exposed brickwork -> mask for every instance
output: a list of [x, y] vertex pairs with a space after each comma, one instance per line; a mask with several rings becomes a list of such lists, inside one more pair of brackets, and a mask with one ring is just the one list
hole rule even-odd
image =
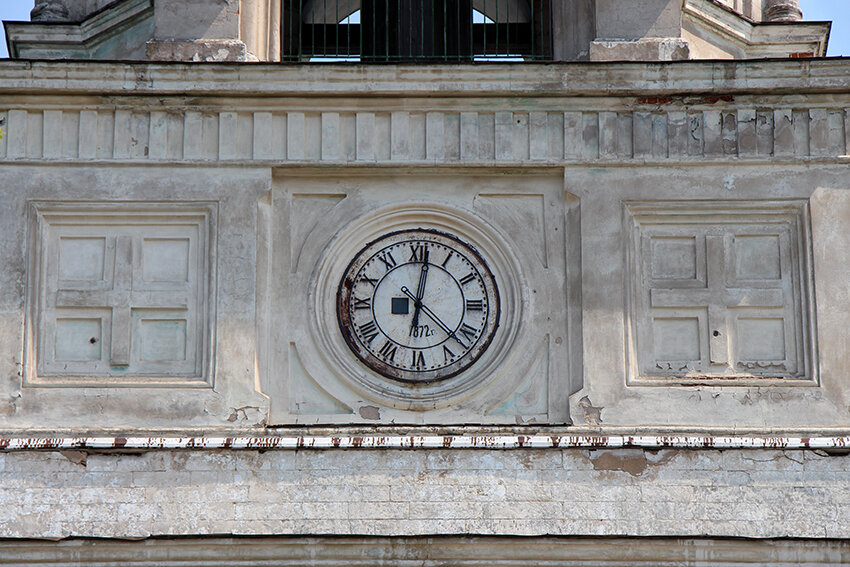
[[486, 452], [473, 450], [230, 451], [151, 452], [134, 455], [89, 455], [84, 463], [56, 452], [24, 452], [0, 454], [0, 537], [22, 538], [79, 536], [126, 537], [168, 534], [330, 534], [407, 535], [425, 534], [690, 535], [753, 537], [850, 537], [850, 489], [843, 481], [850, 472], [850, 459], [809, 451], [732, 450], [728, 451], [666, 450], [650, 452], [637, 449], [592, 451], [571, 449]]

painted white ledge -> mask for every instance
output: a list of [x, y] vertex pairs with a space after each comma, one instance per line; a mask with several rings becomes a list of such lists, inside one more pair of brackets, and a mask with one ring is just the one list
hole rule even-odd
[[64, 438], [30, 437], [0, 439], [0, 451], [45, 450], [94, 450], [129, 449], [140, 450], [203, 449], [210, 450], [221, 449], [286, 450], [309, 449], [483, 449], [490, 450], [580, 448], [642, 448], [649, 449], [672, 448], [734, 449], [850, 449], [850, 436], [808, 437], [736, 436], [566, 436], [554, 435], [486, 435], [382, 436], [376, 435], [354, 436], [274, 436], [204, 437], [71, 437]]

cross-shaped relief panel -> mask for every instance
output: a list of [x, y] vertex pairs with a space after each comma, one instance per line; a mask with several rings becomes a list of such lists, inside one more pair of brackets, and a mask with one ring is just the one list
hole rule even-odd
[[723, 202], [682, 201], [626, 204], [631, 236], [628, 254], [630, 325], [629, 330], [630, 382], [717, 381], [730, 384], [794, 379], [814, 380], [808, 213], [804, 201], [759, 202], [755, 201]]
[[26, 379], [28, 385], [124, 384], [159, 385], [166, 383], [209, 385], [210, 328], [213, 284], [211, 277], [214, 207], [208, 204], [113, 204], [57, 205], [38, 203], [32, 205], [33, 246]]

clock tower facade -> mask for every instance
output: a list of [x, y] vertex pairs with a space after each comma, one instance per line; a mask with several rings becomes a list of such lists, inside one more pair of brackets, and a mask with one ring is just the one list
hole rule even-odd
[[850, 280], [850, 60], [825, 57], [829, 23], [803, 21], [793, 0], [427, 0], [404, 2], [284, 0], [38, 0], [31, 22], [5, 23], [11, 57], [0, 66], [0, 562], [184, 564], [425, 565], [709, 564], [839, 562], [850, 538], [850, 464], [842, 456], [850, 442], [848, 287]]

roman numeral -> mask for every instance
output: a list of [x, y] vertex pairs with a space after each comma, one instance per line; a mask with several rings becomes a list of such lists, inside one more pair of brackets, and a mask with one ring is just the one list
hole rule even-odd
[[466, 300], [466, 309], [469, 311], [483, 311], [484, 305], [483, 300]]
[[371, 344], [371, 343], [379, 333], [375, 321], [371, 321], [359, 327], [359, 332], [363, 335], [365, 339], [367, 344]]
[[453, 255], [453, 251], [449, 251], [449, 253], [441, 265], [443, 267], [447, 266], [446, 265], [452, 257]]
[[443, 345], [444, 362], [447, 363], [454, 358], [454, 354], [447, 346]]
[[388, 271], [396, 266], [397, 264], [391, 253], [392, 252], [387, 251], [379, 256], [378, 258], [385, 266]]
[[476, 333], [476, 329], [464, 323], [459, 330], [460, 333], [463, 334], [466, 339], [470, 341], [474, 338]]
[[363, 275], [360, 281], [363, 281], [368, 283], [372, 285], [372, 287], [376, 287], [378, 282], [378, 280], [367, 277], [368, 276]]
[[410, 247], [411, 253], [410, 262], [427, 262], [429, 257], [428, 245], [424, 243], [420, 243], [418, 244], [411, 244]]
[[422, 351], [413, 350], [412, 353], [413, 363], [412, 361], [412, 366], [416, 367], [417, 369], [422, 368], [425, 366], [424, 356]]
[[463, 286], [469, 283], [475, 279], [474, 273], [470, 273], [460, 280], [460, 284]]
[[364, 299], [360, 299], [354, 296], [354, 310], [363, 309], [371, 309], [371, 296]]
[[393, 362], [397, 350], [397, 346], [390, 341], [388, 339], [379, 351], [380, 356], [381, 356], [390, 362]]

